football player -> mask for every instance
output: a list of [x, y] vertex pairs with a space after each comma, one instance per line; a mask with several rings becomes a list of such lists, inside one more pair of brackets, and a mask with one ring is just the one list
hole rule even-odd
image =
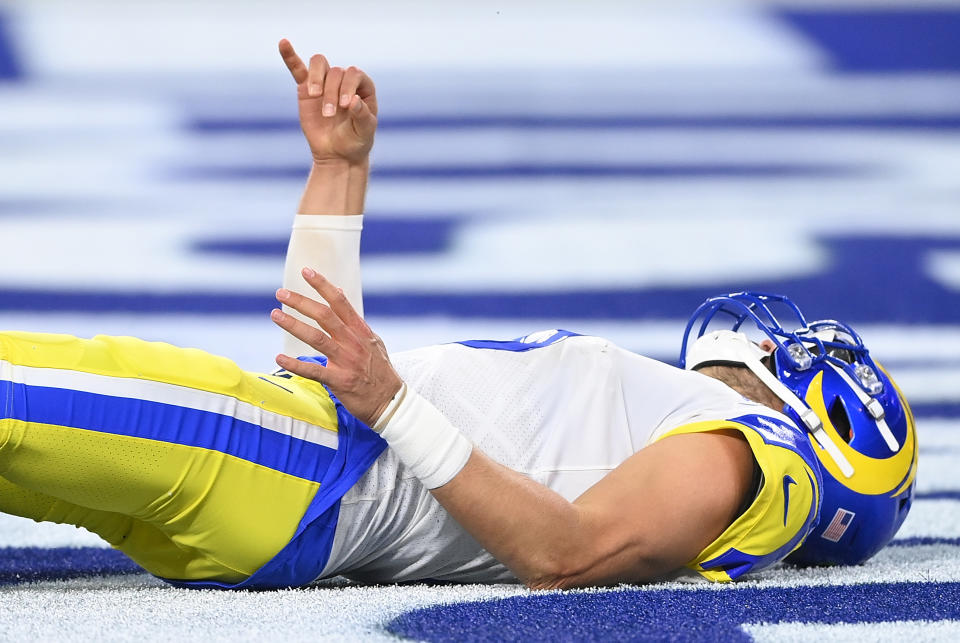
[[[537, 589], [649, 581], [690, 570], [712, 580], [727, 581], [791, 557], [805, 563], [862, 562], [890, 540], [909, 509], [916, 469], [915, 429], [905, 401], [850, 327], [836, 322], [809, 322], [784, 298], [742, 293], [709, 300], [696, 312], [686, 332], [683, 370], [626, 351], [603, 339], [553, 329], [509, 341], [467, 341], [390, 355], [362, 317], [357, 245], [378, 106], [373, 83], [360, 69], [331, 67], [321, 55], [304, 64], [286, 40], [279, 50], [297, 86], [301, 123], [314, 161], [291, 237], [285, 278], [272, 319], [297, 339], [277, 360], [282, 369], [270, 375], [244, 372], [223, 357], [125, 338], [77, 338], [24, 333], [0, 333], [0, 510], [23, 516], [84, 526], [124, 552], [155, 575], [191, 587], [288, 587], [335, 575], [376, 582], [428, 579], [480, 582], [519, 581]], [[797, 323], [784, 327], [771, 308], [785, 305]]]

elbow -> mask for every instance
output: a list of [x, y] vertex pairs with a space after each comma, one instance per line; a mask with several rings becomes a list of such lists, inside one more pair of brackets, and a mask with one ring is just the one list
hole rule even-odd
[[532, 590], [564, 590], [596, 584], [587, 580], [591, 576], [590, 571], [594, 566], [582, 556], [572, 555], [568, 552], [553, 551], [539, 553], [525, 562], [521, 572], [517, 574], [520, 581], [528, 588]]
[[577, 588], [615, 585], [621, 583], [642, 583], [655, 580], [682, 566], [674, 561], [668, 561], [662, 556], [635, 546], [611, 551], [584, 550], [574, 553], [568, 552], [548, 552], [531, 561], [517, 576], [526, 587], [532, 590], [563, 590]]
[[540, 572], [529, 575], [521, 579], [524, 586], [529, 589], [538, 591], [571, 589], [577, 586], [569, 576], [544, 570]]
[[509, 557], [505, 559], [516, 576], [528, 588], [534, 590], [563, 590], [575, 588], [613, 585], [625, 582], [637, 583], [650, 580], [677, 566], [664, 558], [663, 544], [646, 529], [625, 529], [614, 520], [598, 520], [594, 515], [591, 520], [579, 520], [575, 528], [559, 531], [549, 539], [543, 539], [531, 546], [513, 548]]

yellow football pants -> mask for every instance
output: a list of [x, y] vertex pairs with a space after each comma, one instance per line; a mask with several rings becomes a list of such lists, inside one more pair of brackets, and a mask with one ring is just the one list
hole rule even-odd
[[[321, 385], [294, 377], [281, 377], [245, 372], [228, 360], [199, 351], [129, 338], [98, 337], [88, 340], [61, 335], [0, 332], [0, 511], [40, 521], [72, 524], [95, 533], [156, 576], [177, 580], [210, 580], [233, 584], [245, 579], [274, 556], [290, 540], [319, 485], [318, 473], [310, 474], [300, 460], [311, 454], [314, 469], [322, 468], [326, 451], [335, 451], [337, 418], [334, 404]], [[320, 436], [311, 443], [301, 439], [304, 434]]]

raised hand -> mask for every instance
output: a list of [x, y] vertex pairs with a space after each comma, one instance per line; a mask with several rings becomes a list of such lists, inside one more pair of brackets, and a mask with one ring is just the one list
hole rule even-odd
[[361, 70], [355, 67], [331, 67], [325, 57], [319, 54], [312, 56], [307, 67], [287, 39], [279, 42], [279, 51], [297, 86], [300, 122], [316, 163], [341, 160], [354, 164], [366, 162], [372, 146], [377, 124], [377, 105], [375, 87], [371, 79]]
[[383, 343], [351, 305], [342, 291], [313, 270], [306, 268], [301, 273], [307, 282], [329, 305], [284, 289], [277, 290], [277, 299], [317, 323], [322, 331], [298, 320], [278, 309], [272, 311], [271, 318], [280, 327], [326, 356], [328, 361], [326, 367], [316, 363], [301, 361], [283, 354], [277, 356], [276, 363], [289, 372], [320, 382], [328, 387], [351, 413], [371, 427], [400, 388], [403, 382], [392, 366]]

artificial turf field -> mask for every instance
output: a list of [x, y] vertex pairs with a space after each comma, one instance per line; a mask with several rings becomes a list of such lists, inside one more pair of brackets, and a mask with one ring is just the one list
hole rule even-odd
[[293, 2], [231, 4], [229, 20], [213, 5], [53, 1], [0, 5], [0, 328], [77, 333], [131, 334], [222, 353], [249, 369], [268, 370], [280, 340], [266, 318], [306, 165], [287, 78], [272, 48], [285, 35], [304, 52], [322, 50], [338, 63], [360, 62], [378, 82], [381, 112], [362, 248], [368, 321], [393, 350], [458, 339], [509, 338], [556, 326], [608, 337], [625, 348], [674, 362], [686, 315], [708, 294], [748, 288], [787, 293], [814, 317], [836, 317], [852, 323], [904, 389], [917, 415], [921, 460], [914, 508], [893, 544], [860, 568], [802, 569], [781, 566], [728, 586], [674, 583], [563, 593], [531, 593], [517, 586], [416, 585], [365, 587], [334, 579], [300, 590], [237, 593], [178, 590], [153, 579], [83, 531], [0, 516], [0, 640], [272, 640], [409, 638], [427, 640], [957, 640], [960, 636], [960, 178], [960, 9], [956, 5], [700, 3], [665, 4], [594, 3], [590, 10], [528, 2], [502, 8], [424, 2], [402, 8], [374, 4], [336, 8]]

